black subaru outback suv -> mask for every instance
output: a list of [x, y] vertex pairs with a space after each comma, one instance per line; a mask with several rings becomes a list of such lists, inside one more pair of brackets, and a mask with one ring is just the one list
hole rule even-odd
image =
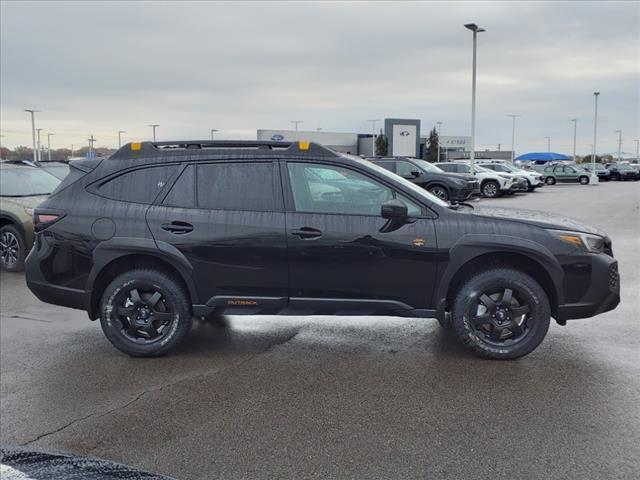
[[45, 302], [86, 310], [91, 319], [100, 319], [102, 329], [114, 346], [132, 356], [162, 355], [185, 338], [194, 317], [215, 314], [383, 315], [438, 318], [443, 327], [452, 329], [463, 344], [484, 358], [513, 359], [531, 352], [543, 340], [552, 317], [563, 326], [568, 319], [589, 317], [615, 308], [619, 301], [619, 277], [609, 237], [593, 228], [544, 213], [450, 205], [421, 188], [368, 161], [305, 142], [149, 142], [128, 144], [109, 158], [75, 161], [63, 183], [34, 211], [35, 244], [27, 259], [27, 282], [30, 289]]
[[479, 182], [475, 176], [455, 173], [447, 173], [436, 166], [424, 160], [404, 157], [372, 157], [370, 160], [388, 170], [420, 186], [445, 201], [462, 202], [468, 199], [475, 193], [480, 193]]

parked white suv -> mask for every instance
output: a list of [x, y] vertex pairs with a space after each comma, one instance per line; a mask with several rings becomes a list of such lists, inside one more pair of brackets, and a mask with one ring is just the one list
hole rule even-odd
[[471, 173], [471, 168], [469, 164], [465, 162], [445, 162], [443, 163], [436, 163], [438, 167], [447, 172], [455, 173], [472, 174], [478, 178], [480, 185], [480, 193], [484, 196], [490, 198], [495, 198], [510, 192], [516, 191], [518, 187], [518, 181], [516, 175], [505, 173], [500, 173], [485, 169], [478, 165], [475, 165], [475, 171]]
[[544, 176], [535, 171], [529, 171], [518, 168], [503, 160], [478, 160], [478, 164], [487, 169], [502, 173], [510, 173], [522, 178], [526, 181], [527, 187], [527, 191], [531, 192], [544, 185]]

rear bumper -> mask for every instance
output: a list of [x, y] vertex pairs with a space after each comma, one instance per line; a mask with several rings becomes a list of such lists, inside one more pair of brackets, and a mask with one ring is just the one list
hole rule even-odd
[[620, 277], [618, 271], [618, 264], [616, 260], [609, 256], [604, 254], [594, 255], [592, 260], [591, 281], [589, 286], [582, 297], [580, 302], [567, 304], [558, 306], [557, 316], [556, 317], [558, 321], [565, 321], [571, 319], [588, 318], [614, 309], [620, 303]]

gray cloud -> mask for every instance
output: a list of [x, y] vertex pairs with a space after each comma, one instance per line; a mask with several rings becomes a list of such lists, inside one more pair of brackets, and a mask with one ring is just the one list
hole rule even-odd
[[263, 2], [228, 3], [116, 2], [2, 2], [0, 96], [4, 141], [7, 145], [30, 144], [30, 124], [23, 108], [40, 108], [39, 126], [63, 134], [53, 139], [60, 144], [84, 144], [87, 134], [95, 133], [100, 144], [115, 145], [117, 129], [127, 130], [133, 138], [149, 137], [148, 123], [159, 123], [161, 138], [207, 138], [209, 128], [218, 128], [223, 138], [254, 138], [256, 128], [289, 128], [289, 119], [304, 119], [303, 128], [345, 131], [369, 131], [366, 119], [401, 116], [422, 119], [424, 131], [440, 120], [445, 134], [469, 133], [471, 36], [461, 25], [473, 20], [488, 30], [479, 36], [478, 111], [478, 145], [486, 147], [509, 146], [511, 135], [509, 113], [518, 113], [517, 151], [546, 150], [545, 136], [550, 135], [554, 151], [571, 150], [572, 128], [569, 118], [579, 118], [579, 152], [588, 153], [592, 140], [593, 90], [601, 90], [599, 152], [616, 151], [615, 129], [624, 130], [624, 151], [636, 151], [631, 140], [640, 136], [640, 2], [424, 2], [323, 3]]

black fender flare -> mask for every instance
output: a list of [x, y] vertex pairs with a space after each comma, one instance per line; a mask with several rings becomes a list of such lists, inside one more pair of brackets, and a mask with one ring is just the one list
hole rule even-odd
[[553, 282], [552, 288], [555, 293], [558, 305], [562, 305], [564, 301], [564, 294], [562, 286], [564, 272], [560, 264], [553, 254], [543, 245], [532, 240], [515, 236], [492, 234], [465, 234], [453, 245], [450, 251], [450, 260], [440, 279], [437, 291], [438, 310], [443, 310], [448, 291], [452, 280], [456, 274], [465, 264], [482, 255], [494, 253], [513, 253], [526, 255], [544, 269]]
[[119, 258], [134, 254], [143, 254], [156, 257], [160, 260], [169, 264], [178, 271], [188, 289], [193, 304], [198, 303], [197, 289], [192, 279], [193, 267], [187, 258], [174, 246], [165, 242], [156, 241], [152, 238], [114, 237], [97, 245], [93, 252], [93, 265], [86, 282], [85, 298], [86, 308], [91, 319], [95, 318], [95, 313], [92, 304], [92, 294], [95, 282], [98, 277], [105, 267]]

